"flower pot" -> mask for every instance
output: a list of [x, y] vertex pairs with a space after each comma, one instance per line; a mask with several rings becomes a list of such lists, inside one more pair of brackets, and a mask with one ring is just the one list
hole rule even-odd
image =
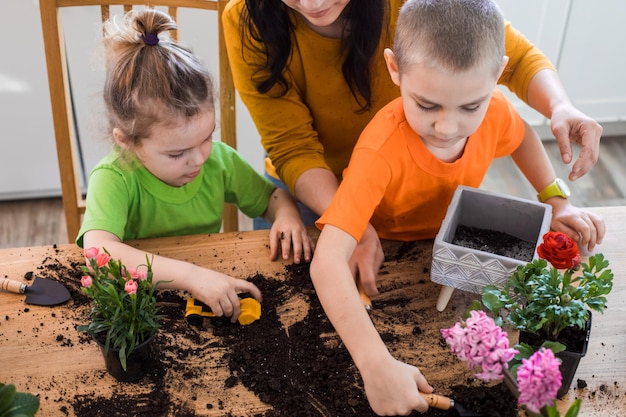
[[[533, 201], [465, 186], [459, 186], [455, 192], [434, 243], [431, 270], [431, 280], [443, 285], [437, 304], [438, 311], [444, 310], [455, 288], [479, 294], [485, 285], [494, 285], [501, 288], [518, 266], [526, 264], [529, 260], [518, 259], [453, 244], [458, 225], [485, 230], [500, 232], [527, 242], [532, 242], [535, 248], [542, 240], [543, 235], [549, 230], [552, 211], [549, 205]], [[537, 257], [536, 250], [532, 259]]]
[[126, 371], [122, 367], [119, 356], [119, 350], [110, 349], [105, 353], [105, 343], [97, 337], [92, 337], [97, 342], [104, 359], [107, 372], [120, 381], [127, 382], [137, 381], [147, 374], [154, 365], [156, 354], [156, 350], [153, 344], [156, 332], [147, 339], [136, 347], [126, 358]]
[[[590, 334], [592, 322], [592, 314], [589, 310], [589, 318], [584, 329], [573, 327], [568, 328], [563, 331], [558, 341], [566, 346], [567, 349], [554, 355], [561, 360], [561, 364], [559, 368], [562, 376], [562, 384], [557, 393], [557, 397], [563, 397], [568, 391], [571, 386], [581, 358], [585, 356], [588, 348]], [[519, 342], [529, 344], [533, 349], [538, 350], [543, 341], [538, 335], [530, 333], [524, 331], [520, 331]]]

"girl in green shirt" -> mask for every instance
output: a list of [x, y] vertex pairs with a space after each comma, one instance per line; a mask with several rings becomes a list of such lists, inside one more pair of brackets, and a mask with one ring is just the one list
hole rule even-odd
[[[146, 253], [123, 243], [129, 239], [215, 233], [220, 232], [224, 203], [234, 203], [249, 217], [263, 216], [273, 223], [270, 232], [270, 257], [288, 259], [293, 246], [294, 262], [311, 261], [313, 245], [293, 199], [286, 191], [275, 187], [248, 164], [235, 150], [220, 142], [213, 142], [213, 133], [216, 127], [213, 84], [210, 75], [191, 51], [158, 34], [164, 31], [176, 29], [176, 23], [166, 14], [151, 8], [138, 12], [129, 12], [123, 22], [110, 21], [105, 26], [106, 75], [104, 97], [112, 134], [115, 141], [114, 150], [99, 163], [91, 172], [85, 217], [76, 242], [81, 247], [107, 248], [113, 258], [121, 259], [127, 266], [145, 263]], [[187, 291], [196, 299], [208, 305], [217, 316], [226, 316], [236, 321], [240, 312], [238, 293], [247, 292], [261, 302], [261, 292], [252, 283], [189, 263], [150, 254], [155, 281], [165, 281], [160, 287]]]

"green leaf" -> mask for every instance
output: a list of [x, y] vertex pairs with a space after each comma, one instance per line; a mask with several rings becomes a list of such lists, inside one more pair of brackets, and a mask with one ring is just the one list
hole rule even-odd
[[39, 408], [40, 402], [37, 397], [29, 393], [24, 393], [16, 392], [16, 387], [12, 384], [0, 385], [0, 417], [16, 417], [20, 416], [31, 417], [35, 415]]
[[35, 396], [29, 393], [21, 393], [17, 392], [15, 397], [12, 412], [6, 417], [17, 417], [21, 415], [31, 417], [35, 415], [39, 409], [40, 403], [39, 399]]
[[570, 407], [566, 413], [564, 417], [574, 417], [578, 416], [580, 410], [581, 404], [581, 400], [582, 399], [578, 398], [577, 399], [573, 401]]
[[560, 417], [560, 414], [558, 410], [555, 406], [546, 406], [541, 409], [541, 416], [546, 417]]
[[541, 347], [544, 347], [553, 351], [554, 355], [560, 352], [565, 351], [566, 347], [566, 346], [558, 342], [552, 341], [546, 341], [542, 343]]
[[13, 403], [16, 392], [16, 388], [14, 384], [10, 384], [0, 386], [0, 417], [7, 415], [6, 413], [9, 411]]

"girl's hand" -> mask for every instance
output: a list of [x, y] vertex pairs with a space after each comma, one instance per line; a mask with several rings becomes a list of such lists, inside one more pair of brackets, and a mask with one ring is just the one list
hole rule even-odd
[[299, 264], [303, 259], [306, 263], [311, 261], [314, 249], [314, 243], [302, 221], [301, 220], [298, 212], [292, 213], [288, 213], [284, 212], [275, 219], [270, 230], [270, 259], [273, 261], [278, 259], [279, 255], [285, 260], [289, 258], [292, 246], [293, 252], [294, 263]]
[[434, 390], [428, 383], [418, 368], [399, 361], [390, 356], [373, 361], [361, 371], [364, 383], [365, 392], [372, 410], [378, 415], [384, 416], [391, 415], [408, 415], [413, 411], [424, 412], [428, 411], [428, 405], [419, 393], [430, 393]]
[[209, 306], [214, 314], [219, 317], [223, 316], [230, 317], [232, 323], [236, 322], [240, 314], [240, 304], [239, 293], [248, 293], [261, 303], [262, 299], [261, 292], [254, 284], [243, 279], [234, 278], [216, 271], [206, 269], [200, 267], [196, 267], [192, 276], [185, 282], [188, 282], [188, 288], [180, 288], [191, 293], [192, 297], [200, 301]]
[[586, 210], [571, 205], [568, 201], [558, 197], [554, 197], [545, 201], [552, 205], [553, 211], [552, 216], [551, 229], [565, 233], [578, 243], [580, 247], [592, 252], [596, 244], [601, 244], [606, 231], [604, 220], [599, 216]]

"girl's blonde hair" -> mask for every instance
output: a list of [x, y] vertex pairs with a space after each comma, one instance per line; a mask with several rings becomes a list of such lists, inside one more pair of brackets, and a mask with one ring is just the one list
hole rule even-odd
[[106, 66], [105, 84], [103, 94], [110, 125], [110, 129], [119, 128], [124, 134], [130, 146], [136, 146], [140, 140], [149, 136], [154, 125], [173, 122], [181, 117], [194, 117], [202, 111], [215, 108], [214, 89], [211, 75], [191, 50], [173, 41], [162, 32], [177, 29], [176, 22], [166, 13], [153, 9], [146, 9], [139, 11], [129, 11], [121, 22], [114, 18], [105, 23], [104, 47]]

